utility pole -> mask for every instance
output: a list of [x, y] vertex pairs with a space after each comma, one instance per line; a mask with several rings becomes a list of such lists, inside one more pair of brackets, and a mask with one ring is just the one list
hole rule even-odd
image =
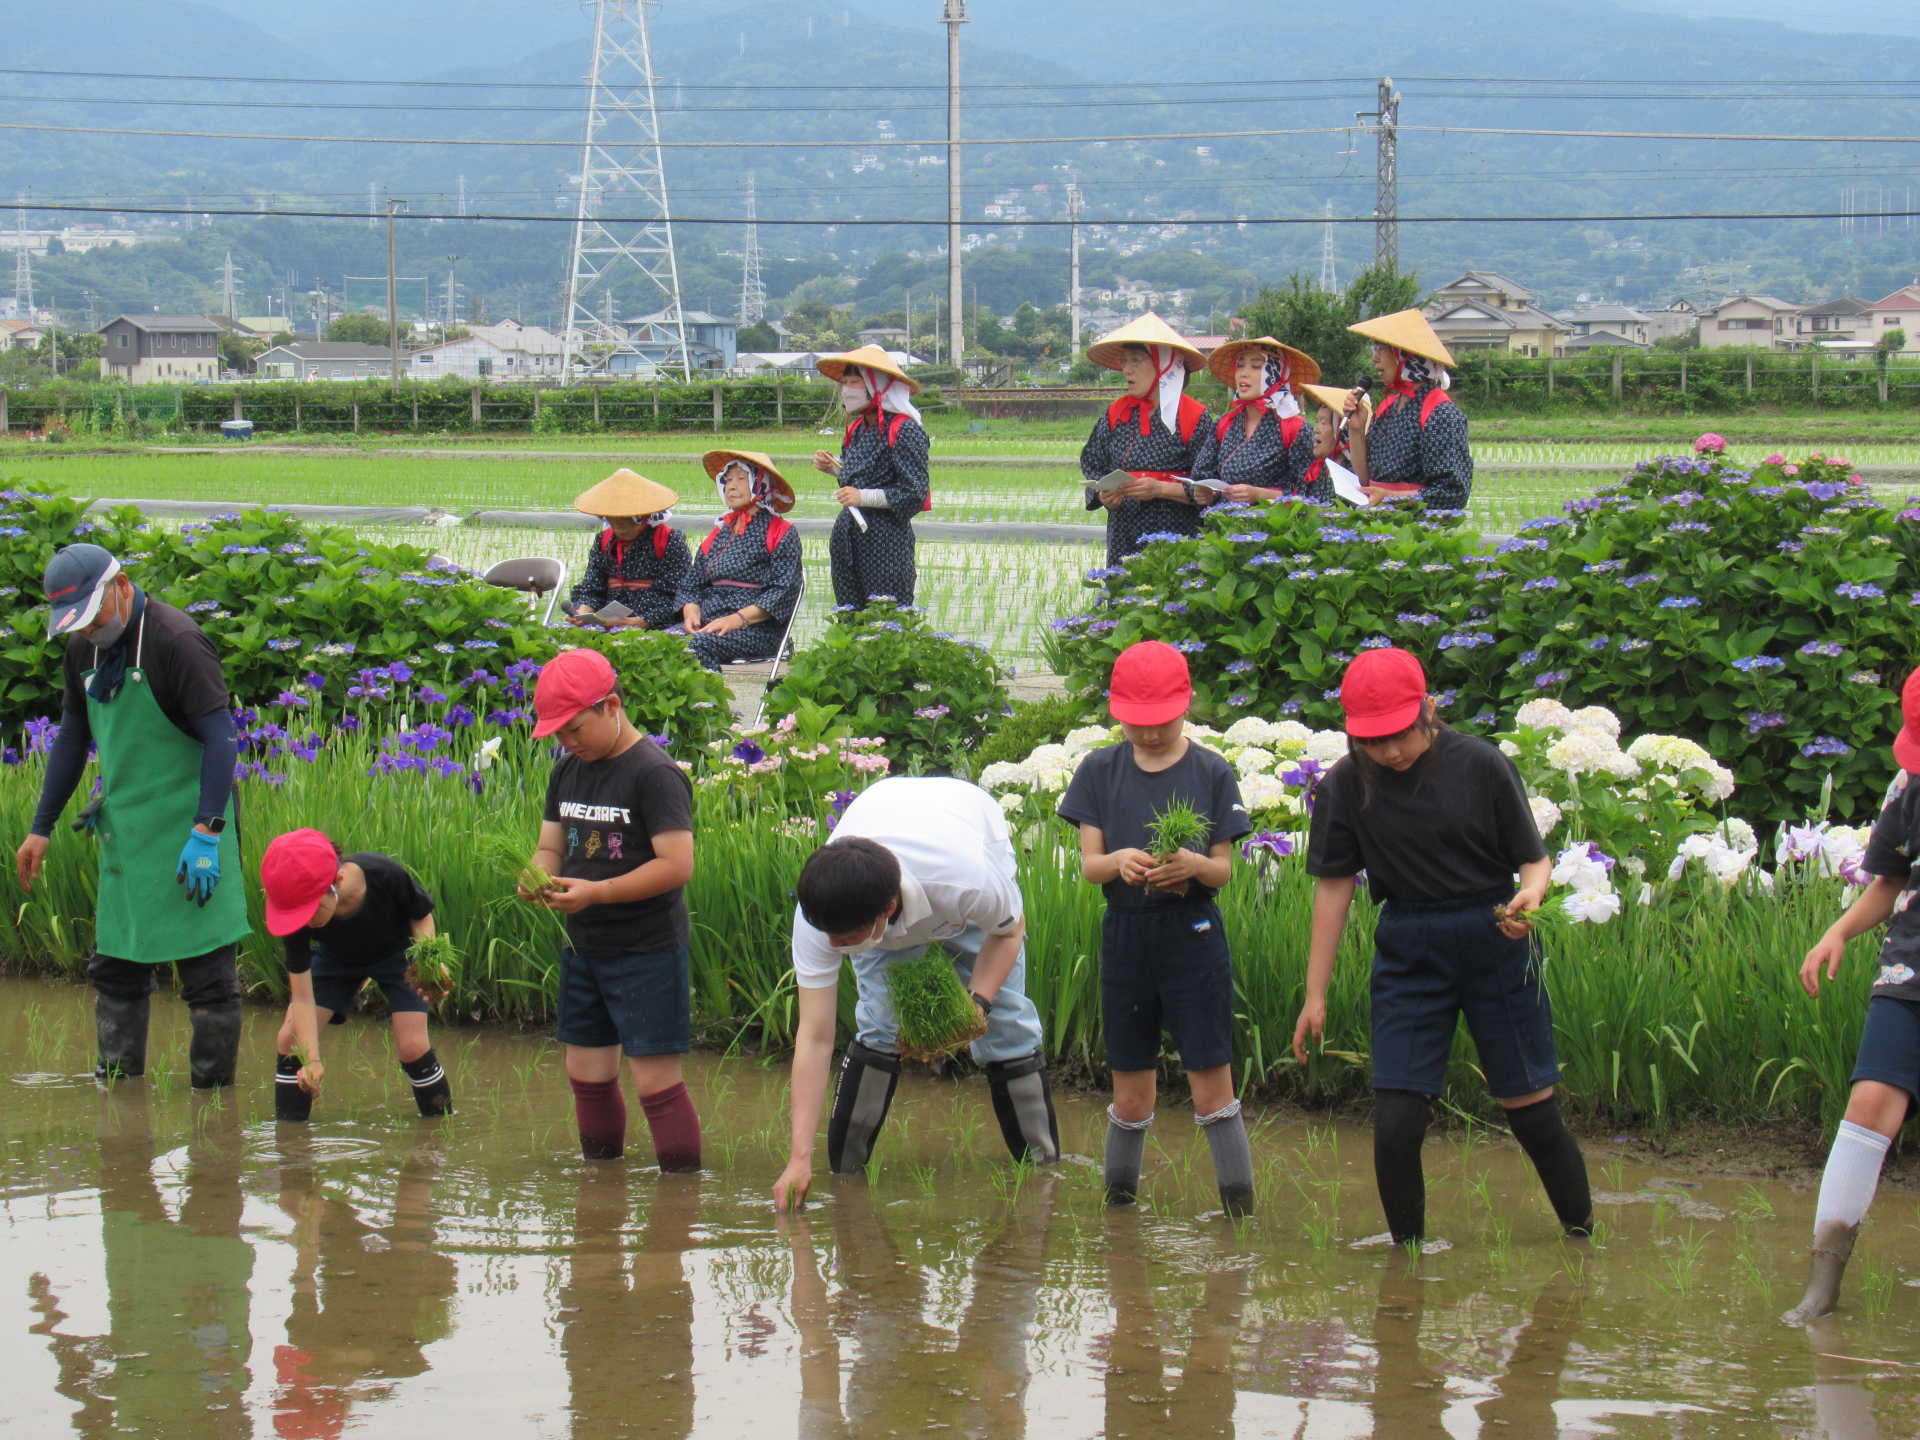
[[375, 228], [378, 214], [377, 182], [369, 182], [368, 191], [368, 211], [367, 228]]
[[960, 25], [966, 22], [965, 0], [946, 0], [943, 21], [948, 29], [948, 119], [949, 299], [951, 334], [951, 364], [957, 369], [962, 363], [965, 352], [962, 316], [963, 310], [961, 212], [961, 178]]
[[15, 288], [16, 316], [29, 321], [32, 317], [33, 294], [28, 235], [26, 225], [26, 212], [24, 206], [24, 191], [17, 195], [17, 227]]
[[755, 174], [750, 170], [747, 180], [745, 207], [746, 224], [740, 321], [743, 326], [755, 324], [764, 317], [766, 301], [765, 290], [761, 275], [761, 258], [757, 237], [757, 203]]
[[1081, 193], [1077, 184], [1070, 183], [1067, 188], [1067, 197], [1070, 225], [1070, 301], [1071, 331], [1069, 365], [1077, 354], [1081, 339], [1082, 315], [1080, 273], [1080, 225]]
[[456, 273], [457, 261], [461, 257], [457, 254], [448, 254], [449, 267], [446, 322], [448, 332], [457, 325], [457, 294]]
[[390, 394], [398, 396], [400, 368], [400, 351], [398, 331], [397, 296], [397, 275], [395, 257], [394, 220], [396, 209], [405, 210], [409, 202], [389, 197], [386, 204], [387, 240], [389, 267], [387, 291], [390, 345]]
[[1378, 83], [1376, 112], [1356, 112], [1356, 119], [1374, 119], [1377, 145], [1376, 222], [1376, 242], [1375, 265], [1397, 272], [1397, 122], [1401, 96], [1394, 90], [1391, 78], [1383, 78]]
[[236, 318], [237, 308], [235, 276], [236, 272], [231, 259], [231, 251], [226, 251], [222, 271], [222, 302], [224, 314], [230, 319]]

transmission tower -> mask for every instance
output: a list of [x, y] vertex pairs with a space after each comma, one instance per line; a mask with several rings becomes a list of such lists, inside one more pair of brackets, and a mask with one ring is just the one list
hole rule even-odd
[[766, 298], [761, 272], [761, 260], [757, 237], [757, 209], [755, 175], [751, 170], [748, 175], [745, 205], [746, 223], [740, 321], [743, 326], [755, 324], [764, 317]]
[[1081, 342], [1082, 311], [1080, 273], [1080, 217], [1082, 202], [1082, 193], [1077, 183], [1069, 183], [1066, 194], [1070, 224], [1070, 287], [1069, 302], [1072, 337], [1069, 348], [1071, 357], [1077, 355]]
[[231, 252], [227, 251], [221, 273], [221, 293], [222, 311], [229, 318], [235, 318], [237, 313], [237, 297], [236, 270], [231, 259]]
[[15, 313], [21, 319], [32, 319], [33, 294], [29, 247], [23, 191], [18, 194], [15, 294]]
[[463, 174], [458, 177], [458, 194], [457, 198], [458, 214], [463, 219], [466, 215], [467, 199], [465, 179]]
[[1384, 78], [1378, 83], [1377, 110], [1360, 117], [1376, 119], [1377, 163], [1376, 204], [1375, 208], [1376, 230], [1375, 265], [1397, 272], [1398, 232], [1397, 199], [1397, 121], [1401, 96], [1394, 90], [1391, 78]]
[[1338, 289], [1335, 259], [1335, 228], [1333, 222], [1333, 202], [1330, 198], [1325, 205], [1326, 224], [1323, 228], [1323, 237], [1319, 286], [1322, 291], [1331, 293]]
[[369, 182], [368, 197], [367, 228], [376, 228], [379, 208], [377, 197], [377, 182]]
[[[595, 343], [614, 344], [624, 339], [610, 319], [597, 314], [596, 300], [625, 275], [630, 284], [637, 270], [642, 294], [660, 292], [662, 321], [653, 328], [667, 339], [666, 363], [678, 363], [688, 381], [691, 373], [658, 128], [646, 7], [658, 0], [596, 0], [593, 61], [569, 273], [563, 310], [563, 386], [570, 380], [572, 354]], [[609, 196], [629, 218], [608, 222], [598, 219], [601, 205]]]

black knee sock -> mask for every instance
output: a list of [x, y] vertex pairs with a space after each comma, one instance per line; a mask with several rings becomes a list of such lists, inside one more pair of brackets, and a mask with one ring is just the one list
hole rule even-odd
[[1421, 1150], [1430, 1119], [1430, 1100], [1425, 1096], [1411, 1091], [1379, 1090], [1375, 1092], [1374, 1156], [1377, 1185], [1391, 1235], [1397, 1244], [1424, 1238], [1424, 1179]]
[[424, 1116], [440, 1116], [452, 1113], [450, 1085], [433, 1051], [430, 1047], [424, 1054], [414, 1061], [401, 1061], [401, 1067], [410, 1080], [419, 1113]]
[[1583, 1155], [1562, 1114], [1556, 1095], [1534, 1104], [1505, 1112], [1514, 1136], [1532, 1160], [1557, 1215], [1569, 1234], [1590, 1235], [1593, 1217], [1589, 1179]]
[[282, 1122], [307, 1122], [310, 1117], [314, 1097], [300, 1085], [297, 1077], [303, 1064], [297, 1055], [279, 1055], [277, 1061], [275, 1084], [275, 1119]]

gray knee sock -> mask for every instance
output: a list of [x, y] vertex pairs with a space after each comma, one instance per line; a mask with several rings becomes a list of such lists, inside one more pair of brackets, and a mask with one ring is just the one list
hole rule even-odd
[[1111, 1205], [1133, 1204], [1136, 1199], [1143, 1165], [1147, 1131], [1152, 1123], [1152, 1115], [1141, 1121], [1122, 1120], [1110, 1105], [1105, 1149], [1104, 1164], [1107, 1203]]
[[1240, 1111], [1240, 1103], [1236, 1098], [1227, 1106], [1209, 1115], [1195, 1117], [1208, 1141], [1224, 1212], [1231, 1218], [1241, 1218], [1253, 1212], [1253, 1173], [1250, 1146]]

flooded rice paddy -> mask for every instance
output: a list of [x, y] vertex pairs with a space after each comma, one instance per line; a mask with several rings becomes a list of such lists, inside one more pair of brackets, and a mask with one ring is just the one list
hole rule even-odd
[[[784, 1067], [696, 1056], [688, 1077], [707, 1129], [705, 1172], [661, 1177], [634, 1103], [626, 1162], [588, 1166], [578, 1157], [558, 1051], [540, 1037], [471, 1029], [437, 1035], [459, 1110], [448, 1122], [416, 1119], [383, 1024], [362, 1017], [326, 1035], [328, 1082], [311, 1126], [275, 1126], [270, 1091], [274, 1011], [250, 1010], [240, 1086], [210, 1105], [184, 1088], [185, 1012], [170, 996], [156, 996], [149, 1076], [106, 1093], [91, 1082], [91, 997], [76, 985], [0, 980], [0, 1425], [10, 1437], [426, 1435], [632, 1437], [1110, 1436], [1235, 1437], [1912, 1436], [1920, 1426], [1920, 1208], [1912, 1191], [1883, 1191], [1864, 1234], [1838, 1317], [1806, 1333], [1773, 1318], [1799, 1295], [1813, 1190], [1672, 1173], [1605, 1139], [1588, 1144], [1604, 1227], [1596, 1244], [1561, 1241], [1522, 1155], [1504, 1138], [1456, 1128], [1427, 1146], [1430, 1225], [1451, 1247], [1417, 1258], [1351, 1243], [1380, 1229], [1365, 1128], [1256, 1121], [1260, 1214], [1242, 1229], [1221, 1220], [1190, 1111], [1161, 1111], [1140, 1210], [1105, 1210], [1096, 1166], [1077, 1158], [1046, 1174], [1009, 1166], [978, 1079], [936, 1079], [910, 1066], [871, 1178], [822, 1179], [802, 1216], [776, 1219], [765, 1198], [785, 1156]], [[1103, 1116], [1094, 1097], [1060, 1099], [1064, 1148], [1097, 1156]]]

